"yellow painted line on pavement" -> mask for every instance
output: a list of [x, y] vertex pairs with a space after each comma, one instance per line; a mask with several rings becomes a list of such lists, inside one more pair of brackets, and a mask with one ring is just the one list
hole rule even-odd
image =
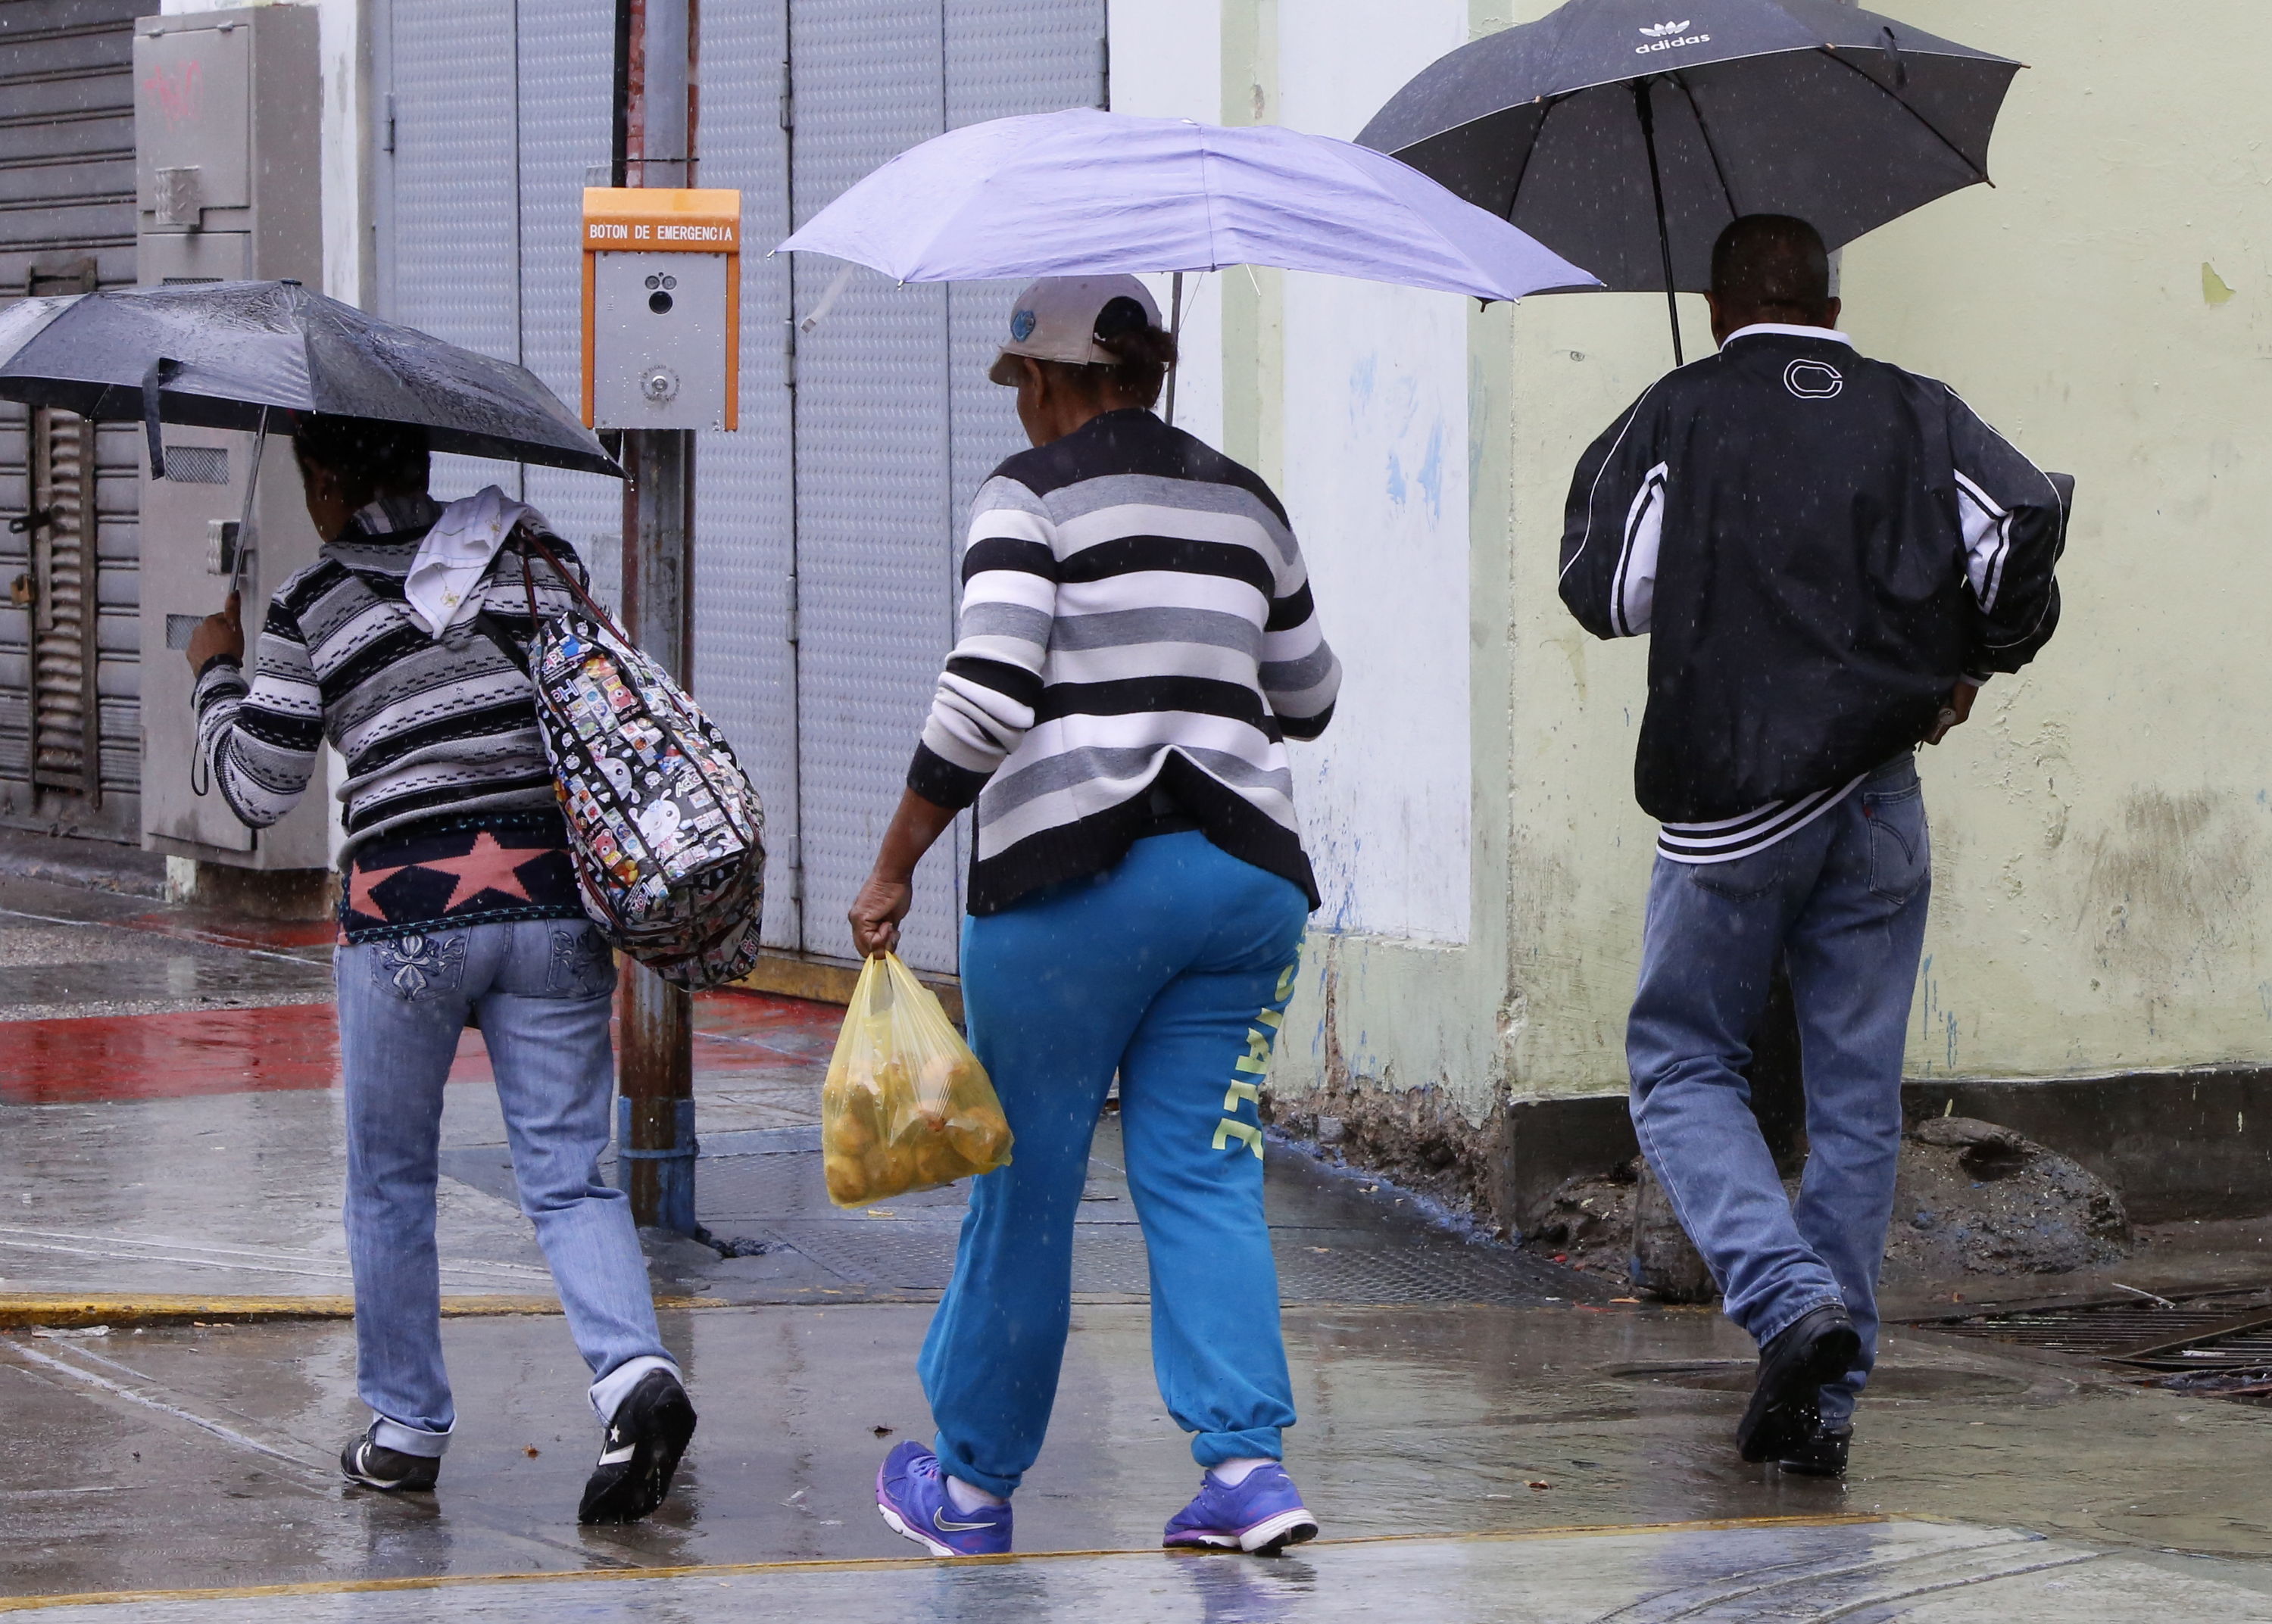
[[[345, 1295], [244, 1296], [149, 1295], [129, 1298], [75, 1297], [31, 1293], [0, 1293], [0, 1330], [180, 1324], [201, 1322], [242, 1323], [273, 1321], [352, 1319], [353, 1300]], [[460, 1294], [442, 1298], [443, 1317], [478, 1317], [528, 1315], [550, 1315], [563, 1312], [557, 1299], [545, 1296]], [[690, 1296], [656, 1297], [659, 1310], [729, 1307], [724, 1300]]]
[[[0, 1598], [0, 1613], [130, 1603], [190, 1602], [579, 1582], [730, 1577], [779, 1573], [825, 1573], [902, 1569], [922, 1564], [955, 1567], [1152, 1556], [1177, 1560], [1203, 1560], [1215, 1553], [1144, 1548], [1035, 1553], [945, 1559], [914, 1557], [790, 1561], [471, 1575], [443, 1575], [309, 1582], [224, 1588], [138, 1590]], [[1304, 1549], [1349, 1548], [1433, 1540], [1474, 1543], [1708, 1532], [1763, 1528], [1812, 1528], [1883, 1524], [1897, 1520], [1888, 1515], [1853, 1514], [1801, 1516], [1759, 1516], [1641, 1524], [1588, 1524], [1504, 1531], [1412, 1533], [1317, 1540]]]

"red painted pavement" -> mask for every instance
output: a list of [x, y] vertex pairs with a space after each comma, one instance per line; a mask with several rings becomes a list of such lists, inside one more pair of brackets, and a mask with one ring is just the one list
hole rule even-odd
[[[339, 1081], [337, 1030], [332, 1005], [309, 1004], [123, 1017], [61, 1018], [0, 1024], [0, 1104], [45, 1104], [154, 1099], [336, 1086]], [[695, 1064], [698, 1075], [711, 1079], [825, 1066], [842, 1015], [834, 1005], [725, 990], [697, 995]], [[468, 1031], [461, 1041], [452, 1082], [486, 1082], [493, 1079], [478, 1032]]]

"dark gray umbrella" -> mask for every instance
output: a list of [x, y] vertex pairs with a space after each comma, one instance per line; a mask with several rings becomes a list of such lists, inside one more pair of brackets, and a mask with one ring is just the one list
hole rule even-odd
[[58, 407], [93, 419], [142, 421], [150, 428], [153, 473], [163, 475], [159, 421], [220, 428], [288, 430], [299, 413], [325, 413], [423, 426], [432, 449], [624, 476], [596, 438], [542, 382], [524, 369], [379, 319], [288, 280], [123, 288], [61, 298], [26, 298], [0, 312], [0, 399]]
[[1619, 291], [1701, 291], [1708, 286], [1710, 249], [1721, 228], [1739, 214], [1788, 213], [1810, 220], [1834, 249], [1946, 193], [1986, 180], [1987, 146], [2017, 63], [1948, 41], [1880, 15], [1823, 0], [1573, 0], [1539, 20], [1479, 39], [1440, 58], [1396, 93], [1357, 138], [1429, 174], [1452, 191], [1501, 216]]

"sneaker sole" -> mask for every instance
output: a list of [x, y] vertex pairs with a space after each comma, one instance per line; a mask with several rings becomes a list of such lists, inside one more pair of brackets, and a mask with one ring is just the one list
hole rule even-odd
[[649, 1419], [650, 1433], [635, 1443], [629, 1470], [595, 1495], [589, 1494], [579, 1512], [579, 1523], [587, 1525], [620, 1524], [638, 1521], [651, 1514], [667, 1498], [681, 1458], [696, 1428], [696, 1414], [683, 1389], [658, 1404]]
[[934, 1557], [951, 1559], [964, 1555], [924, 1533], [912, 1524], [893, 1506], [879, 1498], [877, 1506], [879, 1514], [892, 1530], [902, 1537], [922, 1546]]
[[1180, 1548], [1236, 1551], [1263, 1556], [1276, 1556], [1289, 1545], [1306, 1542], [1318, 1535], [1320, 1527], [1307, 1509], [1298, 1508], [1276, 1515], [1239, 1532], [1192, 1532], [1162, 1541], [1164, 1549]]
[[1776, 1460], [1794, 1442], [1790, 1434], [1795, 1398], [1801, 1393], [1817, 1394], [1822, 1385], [1846, 1374], [1861, 1350], [1858, 1334], [1850, 1328], [1841, 1327], [1826, 1333], [1817, 1343], [1807, 1363], [1796, 1373], [1782, 1397], [1761, 1409], [1746, 1441], [1739, 1441], [1739, 1453], [1747, 1464], [1763, 1464]]

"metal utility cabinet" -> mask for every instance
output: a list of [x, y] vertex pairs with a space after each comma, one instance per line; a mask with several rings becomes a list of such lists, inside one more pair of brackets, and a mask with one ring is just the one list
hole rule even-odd
[[[310, 6], [270, 6], [139, 19], [133, 41], [138, 272], [145, 285], [291, 278], [318, 286], [321, 278], [320, 85], [317, 11]], [[329, 773], [322, 764], [302, 804], [278, 825], [258, 832], [241, 824], [198, 766], [185, 644], [198, 620], [224, 607], [236, 544], [252, 545], [243, 602], [250, 660], [271, 592], [315, 556], [318, 542], [306, 515], [287, 435], [271, 436], [260, 471], [250, 537], [236, 536], [254, 440], [250, 434], [167, 426], [165, 479], [141, 478], [142, 810], [146, 846], [169, 854], [261, 869], [316, 869], [330, 864]]]

